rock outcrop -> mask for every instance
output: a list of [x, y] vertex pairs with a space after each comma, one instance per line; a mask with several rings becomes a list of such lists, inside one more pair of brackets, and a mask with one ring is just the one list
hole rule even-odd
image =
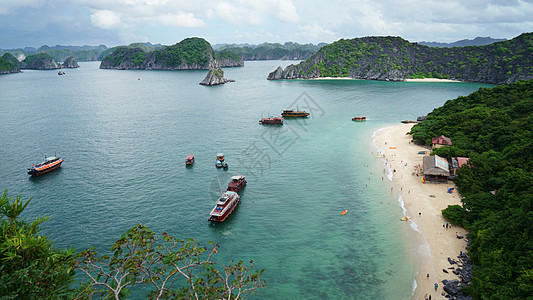
[[217, 65], [221, 67], [232, 66], [242, 66], [243, 62], [240, 56], [238, 61], [233, 60], [228, 57], [221, 62], [217, 61], [215, 54], [211, 46], [206, 40], [199, 38], [188, 38], [174, 45], [160, 49], [146, 52], [142, 47], [118, 47], [110, 54], [103, 59], [100, 65], [100, 69], [133, 69], [156, 70], [209, 70], [211, 65]]
[[228, 82], [234, 82], [235, 80], [228, 79], [224, 78], [224, 71], [221, 70], [223, 69], [217, 68], [211, 68], [208, 73], [207, 76], [198, 84], [203, 85], [210, 86], [224, 84]]
[[24, 69], [45, 70], [58, 69], [62, 67], [48, 54], [40, 53], [41, 54], [30, 55], [25, 58], [20, 64], [20, 69]]
[[61, 68], [78, 68], [79, 66], [75, 58], [71, 56], [72, 57], [68, 57], [61, 66]]
[[1, 58], [0, 56], [0, 74], [5, 74], [22, 72], [21, 71], [19, 67], [19, 63], [15, 56], [9, 53], [5, 53]]
[[389, 81], [402, 81], [409, 78], [444, 78], [470, 82], [477, 82], [498, 84], [533, 79], [533, 55], [529, 47], [533, 42], [533, 33], [524, 33], [514, 39], [477, 47], [433, 48], [409, 42], [399, 37], [369, 37], [346, 40], [342, 39], [329, 45], [325, 46], [307, 60], [296, 65], [290, 65], [280, 71], [279, 68], [268, 75], [267, 79], [273, 80], [282, 79], [302, 79], [326, 77], [340, 77]]

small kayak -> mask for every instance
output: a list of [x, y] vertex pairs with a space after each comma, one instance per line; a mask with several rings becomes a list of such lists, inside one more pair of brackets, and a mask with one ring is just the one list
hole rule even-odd
[[406, 216], [402, 218], [399, 219], [402, 221], [406, 221], [410, 219], [411, 217]]
[[341, 215], [345, 215], [348, 211], [349, 210], [345, 210], [341, 212]]

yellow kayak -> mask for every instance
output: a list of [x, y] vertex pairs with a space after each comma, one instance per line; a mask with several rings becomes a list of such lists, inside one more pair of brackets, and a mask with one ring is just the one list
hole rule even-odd
[[402, 218], [399, 219], [402, 221], [406, 221], [410, 219], [411, 217], [406, 216]]

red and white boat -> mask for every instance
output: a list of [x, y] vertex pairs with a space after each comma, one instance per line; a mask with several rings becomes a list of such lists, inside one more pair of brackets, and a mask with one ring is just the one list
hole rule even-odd
[[28, 168], [28, 174], [33, 176], [37, 176], [51, 171], [61, 166], [61, 165], [63, 161], [60, 157], [49, 157], [45, 159], [45, 161], [36, 165], [35, 164]]
[[209, 221], [218, 222], [223, 222], [233, 211], [237, 205], [241, 197], [235, 192], [231, 191], [225, 191], [222, 195], [217, 201], [215, 206], [211, 212], [210, 215]]
[[189, 166], [194, 164], [195, 159], [194, 155], [190, 154], [186, 157], [185, 163], [187, 164], [185, 165], [189, 165]]
[[259, 123], [264, 124], [282, 125], [283, 125], [283, 118], [277, 117], [268, 117], [260, 120]]
[[229, 183], [226, 191], [229, 191], [238, 192], [245, 186], [247, 182], [244, 175], [237, 175], [231, 177], [231, 181]]

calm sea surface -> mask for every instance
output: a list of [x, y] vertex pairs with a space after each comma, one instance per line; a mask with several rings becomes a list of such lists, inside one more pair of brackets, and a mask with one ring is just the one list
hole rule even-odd
[[[446, 101], [475, 91], [482, 85], [466, 83], [401, 83], [355, 80], [317, 80], [267, 81], [266, 76], [278, 66], [289, 65], [286, 61], [245, 62], [245, 68], [225, 68], [225, 77], [237, 81], [222, 86], [208, 87], [198, 85], [207, 71], [134, 71], [100, 70], [97, 62], [81, 63], [79, 69], [67, 69], [65, 76], [58, 76], [56, 71], [25, 71], [21, 74], [0, 75], [0, 190], [8, 189], [9, 195], [32, 199], [25, 216], [31, 219], [44, 214], [52, 218], [43, 225], [58, 247], [95, 248], [103, 253], [127, 230], [141, 222], [160, 234], [164, 231], [181, 238], [195, 238], [205, 243], [210, 240], [222, 245], [217, 256], [221, 262], [254, 259], [258, 267], [266, 269], [267, 288], [260, 290], [257, 299], [407, 299], [412, 294], [415, 269], [409, 226], [398, 221], [402, 213], [388, 183], [381, 180], [383, 170], [372, 152], [372, 133], [377, 129], [426, 114]], [[247, 176], [248, 182], [237, 210], [222, 224], [210, 224], [207, 216], [231, 176], [239, 173]], [[286, 120], [282, 128], [258, 125], [259, 118], [279, 114], [291, 105], [312, 112], [308, 120]], [[26, 168], [55, 153], [65, 160], [61, 168], [44, 176], [29, 178]], [[214, 168], [216, 152], [223, 152], [229, 165], [228, 171]], [[190, 153], [197, 157], [193, 168], [185, 168], [184, 159]], [[367, 122], [358, 123], [350, 120], [354, 115], [367, 115]], [[135, 290], [131, 299], [145, 299], [141, 292]], [[343, 217], [339, 213], [346, 209], [350, 211]]]

